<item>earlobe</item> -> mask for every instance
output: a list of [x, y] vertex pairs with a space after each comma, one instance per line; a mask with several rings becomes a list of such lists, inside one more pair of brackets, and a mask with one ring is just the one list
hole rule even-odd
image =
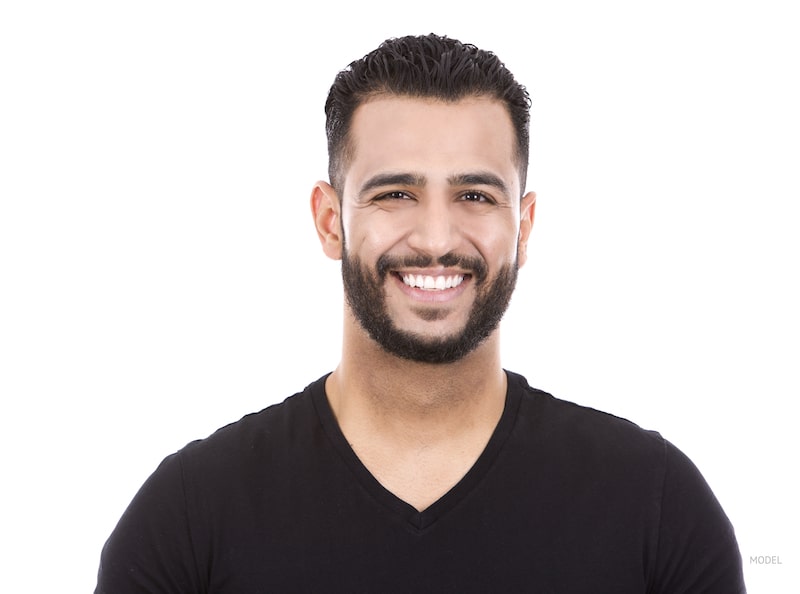
[[311, 210], [318, 236], [324, 252], [329, 258], [337, 260], [342, 259], [342, 232], [340, 214], [341, 203], [337, 194], [333, 187], [326, 182], [320, 181], [314, 185], [311, 196]]
[[527, 245], [533, 225], [535, 212], [536, 196], [535, 192], [530, 192], [522, 197], [520, 204], [521, 213], [520, 214], [520, 223], [517, 260], [520, 267], [527, 261]]

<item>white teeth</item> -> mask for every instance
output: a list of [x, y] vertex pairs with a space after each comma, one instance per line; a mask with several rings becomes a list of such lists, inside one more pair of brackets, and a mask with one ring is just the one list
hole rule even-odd
[[443, 290], [455, 287], [461, 284], [464, 279], [464, 275], [438, 276], [405, 274], [402, 278], [404, 283], [411, 287], [421, 288], [425, 290]]

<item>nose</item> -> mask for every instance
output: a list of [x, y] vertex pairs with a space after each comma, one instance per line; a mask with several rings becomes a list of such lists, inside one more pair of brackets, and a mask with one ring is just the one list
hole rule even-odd
[[447, 200], [428, 200], [420, 204], [416, 210], [412, 229], [408, 237], [409, 246], [416, 251], [435, 258], [451, 252], [457, 247], [460, 234], [457, 222]]

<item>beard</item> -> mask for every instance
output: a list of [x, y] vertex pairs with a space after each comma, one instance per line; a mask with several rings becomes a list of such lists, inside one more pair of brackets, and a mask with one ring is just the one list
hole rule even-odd
[[[380, 257], [376, 265], [374, 274], [363, 265], [358, 257], [350, 256], [345, 245], [342, 260], [342, 274], [345, 298], [352, 312], [362, 327], [386, 352], [408, 360], [419, 362], [440, 364], [458, 361], [473, 351], [496, 329], [508, 306], [515, 287], [518, 273], [518, 262], [504, 266], [493, 279], [487, 279], [487, 266], [481, 258], [447, 254], [437, 259], [421, 256], [403, 258], [385, 254]], [[402, 330], [395, 325], [388, 312], [385, 288], [386, 278], [391, 271], [407, 268], [422, 268], [431, 266], [435, 263], [447, 267], [456, 266], [472, 276], [472, 280], [475, 284], [476, 297], [464, 327], [450, 336], [424, 337], [412, 332]], [[428, 320], [438, 319], [447, 313], [433, 309], [420, 309], [417, 313], [422, 318]]]

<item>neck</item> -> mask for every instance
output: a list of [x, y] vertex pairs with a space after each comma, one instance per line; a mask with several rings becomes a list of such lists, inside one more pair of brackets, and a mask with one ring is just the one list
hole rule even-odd
[[505, 401], [506, 377], [500, 364], [498, 335], [497, 330], [474, 351], [459, 361], [445, 364], [432, 364], [406, 360], [384, 351], [358, 327], [345, 324], [342, 360], [325, 385], [333, 409], [345, 435], [366, 430], [379, 431], [388, 436], [395, 435], [418, 441], [436, 440], [438, 436], [454, 436], [463, 431], [472, 431], [480, 427], [492, 430], [501, 416]]
[[331, 406], [341, 429], [356, 455], [375, 479], [396, 496], [419, 510], [423, 510], [450, 490], [474, 464], [486, 446], [500, 419], [505, 403], [506, 377], [499, 363], [499, 340], [496, 332], [462, 360], [447, 364], [430, 364], [405, 360], [385, 352], [351, 318], [352, 324], [345, 323], [343, 355], [339, 367], [327, 378], [326, 389]]

